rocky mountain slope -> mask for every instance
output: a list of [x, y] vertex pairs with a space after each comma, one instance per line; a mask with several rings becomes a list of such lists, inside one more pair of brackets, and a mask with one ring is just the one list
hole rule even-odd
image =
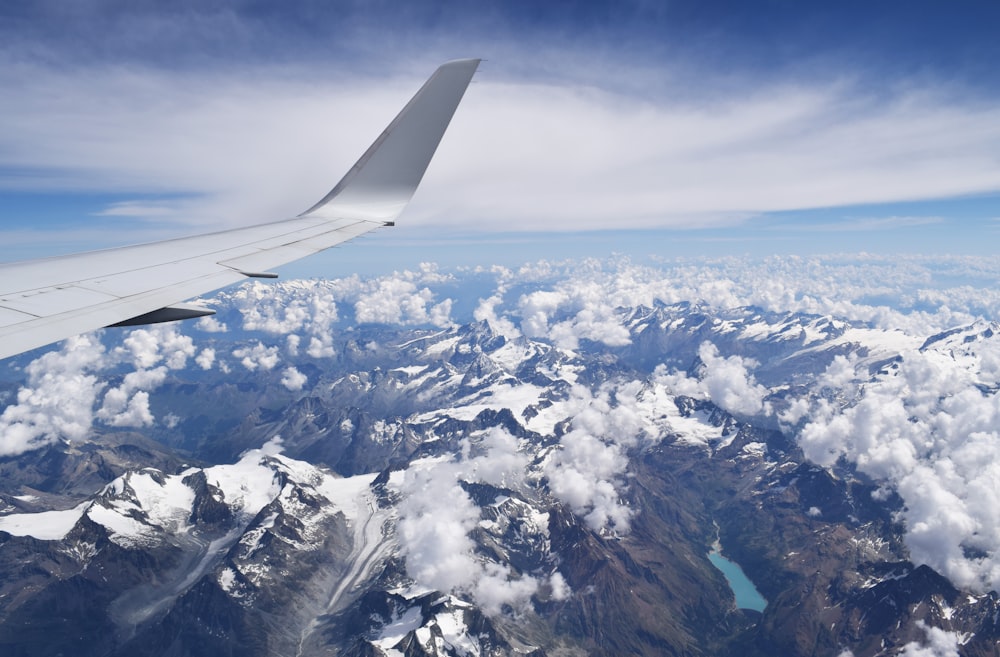
[[[996, 327], [978, 324], [920, 340], [831, 317], [767, 313], [750, 307], [721, 312], [689, 304], [618, 309], [629, 339], [613, 345], [584, 339], [573, 350], [542, 339], [502, 334], [487, 320], [443, 329], [367, 325], [328, 338], [331, 355], [294, 361], [308, 383], [296, 391], [281, 384], [281, 371], [172, 371], [150, 400], [154, 413], [176, 415], [174, 424], [140, 432], [104, 426], [87, 443], [62, 443], [0, 461], [0, 652], [5, 655], [829, 655], [888, 656], [947, 632], [965, 655], [997, 655], [1000, 600], [995, 592], [953, 583], [930, 566], [914, 564], [907, 540], [905, 501], [883, 482], [843, 458], [807, 459], [798, 439], [815, 408], [853, 409], [867, 392], [897, 378], [902, 354], [927, 353], [962, 363], [996, 340]], [[738, 608], [727, 580], [707, 558], [717, 540], [768, 601], [762, 612]], [[217, 351], [253, 344], [254, 334], [218, 335]], [[832, 384], [848, 362], [851, 385]]]

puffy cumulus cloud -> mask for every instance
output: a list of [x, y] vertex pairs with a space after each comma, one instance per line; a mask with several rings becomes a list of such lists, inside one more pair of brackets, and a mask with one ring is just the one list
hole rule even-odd
[[522, 488], [529, 460], [526, 454], [521, 451], [518, 439], [503, 429], [495, 427], [487, 430], [474, 445], [468, 438], [462, 442], [462, 476], [469, 481], [477, 481], [515, 490]]
[[701, 382], [709, 397], [720, 408], [734, 414], [747, 416], [770, 411], [763, 401], [767, 393], [767, 389], [755, 382], [749, 369], [758, 365], [755, 361], [737, 356], [722, 357], [715, 345], [705, 341], [699, 349], [699, 356], [704, 364], [704, 373]]
[[[150, 328], [133, 329], [125, 333], [119, 345], [106, 351], [95, 333], [65, 340], [60, 350], [47, 353], [31, 362], [26, 369], [28, 380], [18, 392], [16, 402], [6, 408], [0, 418], [0, 454], [12, 455], [39, 448], [61, 439], [84, 441], [95, 421], [108, 426], [131, 427], [151, 426], [155, 420], [150, 408], [150, 393], [164, 383], [170, 371], [184, 369], [196, 352], [192, 339], [180, 333], [176, 325], [161, 325]], [[210, 367], [215, 353], [208, 347], [195, 360], [201, 367]]]
[[991, 284], [1000, 274], [1000, 265], [988, 259], [968, 256], [917, 257], [885, 257], [862, 254], [846, 256], [688, 259], [641, 266], [620, 258], [557, 263], [542, 261], [525, 266], [503, 278], [498, 272], [498, 293], [529, 286], [513, 303], [502, 304], [504, 297], [480, 308], [482, 316], [510, 317], [528, 337], [557, 339], [569, 347], [582, 338], [593, 339], [613, 346], [627, 343], [626, 317], [618, 317], [615, 309], [690, 302], [721, 310], [750, 306], [777, 313], [796, 312], [834, 317], [911, 335], [929, 335], [985, 317], [1000, 316], [1000, 291]]
[[403, 498], [397, 508], [400, 514], [397, 530], [403, 547], [408, 574], [420, 584], [442, 591], [453, 591], [469, 587], [484, 571], [473, 555], [474, 543], [468, 535], [478, 522], [480, 510], [458, 483], [458, 471], [445, 463], [432, 467], [410, 465], [400, 488]]
[[550, 594], [552, 599], [559, 601], [565, 600], [569, 598], [572, 592], [568, 584], [562, 574], [557, 571], [552, 574], [549, 581], [551, 592]]
[[102, 419], [109, 425], [123, 427], [135, 427], [152, 426], [154, 419], [149, 407], [149, 393], [142, 390], [135, 392], [123, 405], [119, 399], [112, 399], [110, 391], [98, 413], [98, 417]]
[[[929, 335], [976, 319], [1000, 315], [1000, 291], [988, 285], [946, 284], [955, 281], [994, 281], [1000, 274], [1000, 265], [987, 259], [970, 257], [882, 257], [864, 254], [851, 256], [691, 259], [642, 266], [625, 259], [530, 263], [515, 271], [500, 267], [476, 269], [478, 274], [492, 274], [497, 282], [494, 293], [482, 296], [473, 314], [476, 319], [490, 321], [498, 331], [513, 338], [520, 332], [530, 337], [547, 339], [564, 348], [575, 348], [581, 340], [593, 340], [613, 347], [629, 344], [628, 319], [618, 309], [693, 301], [716, 310], [750, 306], [773, 312], [799, 312], [834, 317], [912, 335]], [[289, 281], [276, 284], [251, 283], [219, 295], [220, 303], [233, 302], [246, 319], [245, 328], [296, 337], [286, 347], [318, 359], [333, 356], [332, 335], [352, 320], [445, 326], [451, 324], [454, 305], [444, 292], [456, 279], [428, 264], [413, 271], [402, 271], [369, 280], [354, 276], [327, 281]]]
[[284, 370], [281, 380], [281, 384], [289, 391], [301, 391], [308, 379], [306, 375], [303, 374], [293, 366], [290, 366]]
[[503, 302], [502, 292], [499, 289], [496, 294], [484, 299], [480, 299], [478, 305], [473, 314], [475, 321], [485, 321], [498, 333], [509, 339], [513, 339], [521, 336], [521, 332], [517, 328], [513, 321], [506, 316], [498, 315], [497, 309]]
[[215, 362], [216, 355], [215, 348], [207, 347], [200, 351], [195, 360], [196, 364], [203, 370], [210, 370]]
[[[124, 375], [120, 384], [109, 388], [105, 394], [96, 415], [99, 420], [111, 426], [135, 427], [150, 426], [156, 421], [149, 407], [149, 392], [160, 386], [165, 380], [169, 370], [180, 370], [187, 366], [188, 359], [195, 357], [196, 350], [191, 338], [180, 333], [176, 324], [165, 324], [147, 328], [135, 329], [128, 333], [120, 346], [113, 349], [110, 354], [115, 363], [130, 364], [137, 369]], [[203, 351], [194, 361], [207, 370], [205, 363], [210, 367], [214, 354], [210, 357]]]
[[[234, 292], [220, 294], [223, 301], [233, 303], [241, 313], [244, 331], [258, 331], [275, 335], [285, 335], [285, 346], [289, 356], [297, 358], [303, 338], [308, 337], [307, 354], [313, 358], [326, 358], [334, 355], [331, 334], [339, 318], [336, 300], [340, 293], [355, 288], [356, 278], [333, 281], [288, 281], [271, 286], [257, 281], [245, 284]], [[238, 357], [246, 369], [271, 369], [277, 364], [277, 347], [260, 361], [261, 349], [256, 351], [243, 349]]]
[[475, 553], [475, 542], [468, 536], [480, 521], [481, 511], [461, 486], [460, 481], [488, 483], [517, 489], [522, 486], [528, 458], [520, 452], [517, 439], [500, 429], [490, 429], [473, 443], [468, 440], [463, 443], [462, 456], [456, 460], [431, 459], [412, 463], [396, 484], [401, 495], [397, 532], [406, 562], [407, 573], [420, 586], [447, 592], [460, 592], [469, 595], [489, 614], [499, 614], [505, 606], [521, 607], [539, 590], [539, 578], [513, 572], [509, 565], [492, 562]]
[[898, 517], [905, 523], [905, 539], [912, 561], [928, 564], [951, 579], [958, 586], [982, 590], [1000, 589], [1000, 481], [1000, 399], [996, 392], [999, 382], [987, 356], [1000, 348], [995, 339], [966, 343], [961, 334], [955, 342], [947, 341], [920, 351], [905, 351], [897, 365], [859, 388], [855, 384], [847, 362], [832, 363], [824, 380], [845, 382], [848, 387], [845, 404], [821, 397], [813, 401], [805, 423], [799, 431], [798, 440], [808, 458], [822, 465], [830, 465], [844, 457], [864, 472], [897, 491], [905, 504]]
[[229, 330], [227, 325], [214, 316], [203, 316], [196, 323], [197, 328], [202, 331], [209, 333], [225, 333]]
[[412, 325], [427, 324], [444, 327], [451, 324], [450, 316], [451, 300], [447, 299], [437, 304], [433, 304], [434, 294], [427, 286], [419, 289], [413, 281], [396, 278], [388, 278], [378, 281], [375, 287], [361, 294], [355, 303], [355, 318], [359, 322]]
[[[453, 282], [452, 275], [440, 273], [435, 265], [424, 263], [415, 271], [403, 271], [367, 280], [354, 276], [330, 280], [295, 280], [272, 284], [266, 284], [256, 281], [242, 285], [234, 291], [221, 292], [217, 297], [218, 304], [235, 306], [241, 315], [243, 330], [286, 336], [285, 348], [290, 356], [297, 357], [304, 346], [306, 354], [314, 359], [334, 357], [333, 337], [341, 326], [348, 326], [350, 321], [410, 325], [451, 326], [452, 299], [448, 298], [438, 301], [436, 293], [428, 287]], [[338, 304], [350, 308], [346, 318], [340, 315]]]
[[259, 341], [250, 346], [237, 348], [232, 351], [232, 355], [237, 358], [243, 367], [250, 371], [255, 371], [259, 369], [264, 371], [268, 371], [274, 368], [280, 360], [277, 346], [266, 346]]
[[155, 334], [151, 331], [144, 329], [138, 329], [129, 333], [123, 342], [122, 346], [116, 349], [116, 354], [121, 355], [127, 352], [131, 357], [135, 367], [142, 368], [150, 368], [162, 359]]
[[306, 281], [292, 281], [278, 285], [269, 285], [256, 281], [240, 287], [232, 296], [243, 319], [243, 330], [279, 334], [291, 334], [305, 329], [312, 333], [328, 330], [329, 326], [339, 320], [333, 291], [322, 284], [311, 285]]
[[67, 339], [58, 351], [50, 352], [32, 361], [27, 367], [28, 381], [17, 393], [16, 403], [5, 408], [0, 418], [0, 455], [10, 456], [46, 446], [62, 439], [79, 441], [85, 439], [93, 422], [93, 407], [104, 384], [94, 372], [105, 365], [106, 353], [95, 335], [91, 334]]
[[[624, 326], [617, 310], [624, 298], [615, 294], [616, 278], [602, 275], [598, 281], [585, 276], [576, 277], [557, 283], [552, 290], [540, 290], [523, 295], [518, 302], [518, 309], [521, 319], [521, 329], [526, 336], [551, 339], [558, 346], [569, 349], [577, 348], [582, 338], [610, 346], [625, 346], [631, 341], [628, 329]], [[597, 273], [597, 262], [585, 262], [584, 269]]]
[[905, 645], [900, 653], [900, 657], [960, 657], [959, 647], [962, 638], [958, 633], [947, 631], [936, 627], [928, 626], [924, 621], [918, 621], [918, 625], [923, 629], [926, 635], [924, 643], [914, 641]]
[[314, 336], [310, 338], [306, 353], [313, 358], [325, 358], [332, 357], [335, 353], [331, 337], [327, 334], [319, 337]]
[[97, 417], [110, 426], [134, 427], [149, 426], [153, 424], [154, 419], [149, 407], [149, 391], [159, 386], [165, 380], [168, 368], [164, 365], [150, 370], [139, 370], [126, 374], [119, 386], [111, 388], [105, 393], [101, 407], [97, 412]]
[[595, 395], [581, 386], [574, 386], [574, 410], [569, 431], [561, 437], [558, 447], [545, 462], [544, 471], [551, 492], [556, 498], [565, 503], [595, 531], [611, 531], [622, 533], [629, 532], [632, 512], [621, 500], [620, 491], [625, 485], [624, 478], [628, 464], [627, 450], [642, 444], [647, 435], [644, 423], [634, 406], [642, 384], [631, 382], [617, 386], [605, 385]]
[[[715, 345], [707, 341], [700, 345], [698, 354], [702, 364], [698, 378], [692, 378], [681, 372], [670, 373], [662, 366], [657, 369], [654, 375], [657, 381], [665, 386], [675, 394], [710, 400], [720, 408], [735, 415], [746, 416], [772, 413], [771, 405], [764, 401], [769, 390], [756, 382], [750, 370], [758, 365], [755, 361], [737, 356], [723, 357]], [[808, 409], [808, 404], [788, 408], [784, 417], [791, 419], [801, 417]]]
[[430, 324], [436, 326], [445, 327], [453, 324], [450, 316], [453, 302], [449, 297], [436, 303], [437, 295], [430, 288], [454, 281], [450, 274], [441, 273], [435, 264], [422, 263], [416, 272], [405, 270], [357, 284], [346, 299], [354, 305], [356, 322], [396, 323], [406, 325]]
[[845, 356], [840, 354], [836, 355], [820, 377], [819, 384], [835, 389], [842, 389], [847, 388], [849, 384], [858, 382], [858, 374], [857, 370], [858, 356], [853, 352]]
[[196, 351], [192, 339], [188, 336], [181, 334], [175, 324], [162, 324], [149, 328], [133, 329], [124, 339], [122, 345], [114, 349], [113, 356], [122, 359], [130, 359], [136, 368], [145, 369], [150, 368], [162, 361], [170, 369], [181, 369], [185, 367], [187, 359], [193, 357]]

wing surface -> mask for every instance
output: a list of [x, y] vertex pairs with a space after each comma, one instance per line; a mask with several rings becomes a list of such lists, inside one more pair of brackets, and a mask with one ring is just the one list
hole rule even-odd
[[395, 221], [415, 191], [480, 61], [469, 59], [449, 62], [440, 66], [353, 167], [321, 201], [296, 218], [232, 230], [152, 243], [0, 265], [0, 359], [74, 335], [107, 326], [158, 322], [212, 313], [181, 302], [250, 277], [275, 277], [268, 270], [331, 247]]

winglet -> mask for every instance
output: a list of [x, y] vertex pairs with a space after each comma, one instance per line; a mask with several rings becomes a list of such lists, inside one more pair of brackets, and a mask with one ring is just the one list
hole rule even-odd
[[356, 218], [388, 223], [395, 220], [413, 195], [441, 139], [479, 64], [479, 59], [454, 60], [440, 66], [396, 117], [336, 186], [319, 202], [300, 216], [313, 216], [323, 218]]

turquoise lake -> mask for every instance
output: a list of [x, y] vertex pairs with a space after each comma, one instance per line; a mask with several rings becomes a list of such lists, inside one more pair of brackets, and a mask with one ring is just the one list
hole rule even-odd
[[742, 570], [739, 565], [721, 556], [717, 547], [708, 555], [712, 564], [724, 574], [734, 594], [737, 608], [750, 609], [760, 612], [765, 609], [767, 602]]

